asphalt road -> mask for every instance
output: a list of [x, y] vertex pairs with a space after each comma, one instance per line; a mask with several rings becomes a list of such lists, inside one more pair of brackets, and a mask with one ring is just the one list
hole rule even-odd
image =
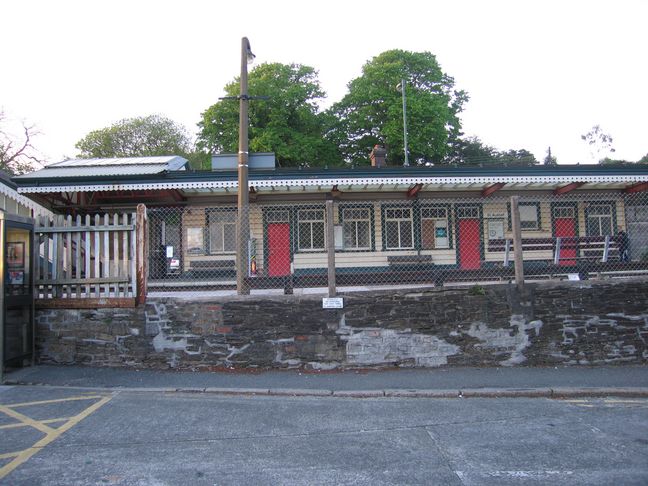
[[509, 484], [614, 485], [648, 484], [648, 398], [584, 398], [565, 400], [522, 398], [485, 399], [371, 398], [228, 396], [205, 393], [173, 393], [97, 390], [87, 391], [62, 388], [20, 386], [0, 388], [0, 485], [171, 485], [348, 484], [505, 485]]

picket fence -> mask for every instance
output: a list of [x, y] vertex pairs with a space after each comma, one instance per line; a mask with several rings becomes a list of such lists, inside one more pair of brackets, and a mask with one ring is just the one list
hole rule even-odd
[[36, 219], [34, 230], [36, 249], [34, 276], [35, 280], [35, 299], [86, 299], [135, 298], [137, 294], [137, 213], [123, 213], [119, 214], [86, 216], [56, 215], [51, 219], [45, 216]]

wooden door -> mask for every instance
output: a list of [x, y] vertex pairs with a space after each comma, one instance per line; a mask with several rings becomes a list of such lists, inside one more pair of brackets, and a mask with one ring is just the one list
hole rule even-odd
[[459, 253], [460, 269], [479, 269], [481, 264], [481, 249], [480, 226], [480, 220], [475, 218], [460, 218], [458, 221], [458, 237]]
[[290, 227], [289, 223], [270, 223], [267, 225], [268, 247], [268, 255], [267, 260], [268, 276], [272, 277], [290, 275]]
[[555, 230], [554, 235], [557, 238], [561, 238], [561, 246], [559, 260], [559, 265], [564, 266], [574, 266], [576, 263], [577, 250], [576, 245], [576, 222], [573, 216], [570, 217], [566, 210], [569, 209], [574, 210], [571, 208], [556, 208], [558, 214], [563, 213], [565, 217], [554, 217], [554, 226]]

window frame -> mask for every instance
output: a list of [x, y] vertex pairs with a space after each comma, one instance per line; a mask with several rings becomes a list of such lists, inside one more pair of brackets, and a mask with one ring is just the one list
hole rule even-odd
[[[418, 237], [419, 237], [418, 247], [422, 250], [446, 250], [453, 249], [453, 240], [452, 221], [451, 217], [452, 215], [451, 204], [423, 204], [418, 208], [419, 219], [418, 223], [419, 227]], [[436, 221], [445, 219], [448, 243], [446, 247], [436, 247], [436, 235], [433, 235], [435, 246], [430, 248], [424, 246], [423, 227], [423, 220], [429, 220]], [[423, 215], [424, 210], [431, 210], [429, 209], [436, 210], [440, 209], [445, 211], [445, 218], [425, 217]], [[436, 224], [434, 228], [436, 232]]]
[[[338, 217], [339, 223], [342, 227], [343, 248], [335, 251], [354, 252], [362, 252], [375, 251], [375, 217], [374, 213], [375, 209], [373, 204], [343, 204], [338, 206]], [[345, 210], [366, 210], [369, 212], [367, 221], [369, 226], [369, 246], [365, 247], [347, 247], [345, 243], [346, 241], [345, 224], [348, 220], [345, 216]], [[364, 220], [356, 220], [359, 221], [366, 221]]]
[[[524, 227], [524, 223], [520, 217], [520, 223], [521, 231], [542, 231], [541, 206], [541, 202], [524, 201], [520, 201], [518, 204], [519, 207], [535, 207], [536, 221], [536, 225], [533, 227]], [[512, 218], [511, 207], [510, 203], [507, 203], [508, 221], [508, 230], [512, 232]]]
[[[381, 207], [382, 233], [383, 249], [386, 251], [400, 251], [415, 250], [417, 246], [415, 227], [415, 208], [411, 205], [395, 205], [384, 205]], [[388, 247], [387, 226], [389, 221], [398, 221], [398, 233], [399, 247]], [[410, 224], [411, 246], [401, 246], [401, 222], [403, 222], [407, 220]], [[389, 210], [408, 210], [410, 215], [409, 218], [388, 218], [387, 215]]]
[[[324, 207], [318, 206], [312, 206], [310, 207], [299, 207], [295, 208], [296, 235], [296, 239], [295, 243], [297, 252], [312, 253], [322, 252], [326, 250], [327, 237], [326, 232], [326, 211]], [[309, 248], [301, 248], [301, 224], [310, 224], [310, 241], [311, 243]], [[322, 246], [317, 247], [313, 246], [314, 237], [313, 226], [316, 223], [322, 223]], [[322, 219], [320, 220], [314, 219], [300, 220], [300, 214], [303, 211], [321, 211]]]
[[[208, 255], [230, 255], [236, 253], [236, 222], [237, 208], [227, 207], [225, 208], [208, 208], [205, 215], [206, 219], [207, 245], [206, 251]], [[214, 250], [212, 242], [212, 219], [213, 215], [226, 214], [231, 214], [234, 213], [234, 222], [226, 221], [214, 221], [213, 224], [219, 224], [222, 228], [222, 250]], [[234, 246], [232, 250], [228, 250], [225, 248], [226, 238], [225, 225], [233, 227], [234, 234], [233, 235]]]
[[[590, 203], [585, 207], [585, 232], [586, 236], [607, 236], [609, 235], [601, 234], [601, 217], [608, 217], [610, 220], [610, 236], [614, 236], [616, 234], [617, 222], [617, 205], [615, 201], [602, 201]], [[602, 207], [607, 206], [610, 211], [610, 215], [602, 215], [592, 216], [591, 214], [593, 207]], [[598, 218], [598, 234], [592, 234], [590, 230], [590, 218]]]

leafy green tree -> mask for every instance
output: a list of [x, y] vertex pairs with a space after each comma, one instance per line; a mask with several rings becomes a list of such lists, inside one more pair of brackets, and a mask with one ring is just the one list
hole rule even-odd
[[[255, 67], [248, 75], [248, 92], [250, 97], [268, 97], [268, 99], [252, 99], [249, 103], [249, 146], [251, 152], [274, 152], [280, 166], [315, 166], [334, 165], [342, 161], [334, 144], [324, 138], [325, 115], [319, 112], [318, 102], [326, 96], [312, 67], [296, 64], [266, 63]], [[231, 99], [224, 99], [211, 106], [204, 112], [198, 125], [200, 129], [197, 144], [200, 149], [211, 153], [224, 152], [236, 152], [238, 148], [239, 116], [239, 103]], [[239, 79], [225, 85], [225, 92], [230, 98], [239, 95]]]
[[495, 148], [485, 144], [477, 137], [468, 137], [458, 141], [452, 154], [443, 162], [461, 166], [529, 166], [536, 165], [538, 162], [533, 154], [525, 149], [499, 151]]
[[450, 151], [450, 147], [460, 136], [461, 124], [458, 116], [469, 96], [463, 91], [454, 89], [454, 79], [443, 72], [434, 55], [428, 52], [412, 52], [400, 50], [389, 50], [375, 57], [363, 66], [362, 75], [348, 83], [348, 93], [342, 100], [331, 107], [330, 113], [335, 116], [335, 122], [328, 131], [327, 137], [338, 145], [346, 162], [364, 164], [369, 163], [368, 153], [375, 144], [384, 144], [388, 150], [388, 161], [393, 164], [401, 164], [404, 160], [404, 146], [402, 92], [398, 89], [403, 79], [406, 96], [409, 158], [412, 164], [441, 163]]
[[193, 147], [189, 136], [184, 127], [167, 118], [157, 115], [124, 119], [108, 127], [90, 132], [75, 145], [81, 152], [79, 156], [85, 158], [131, 157], [140, 156], [153, 156], [172, 155], [187, 156], [193, 152]]
[[445, 163], [463, 166], [478, 166], [488, 164], [496, 163], [498, 152], [494, 147], [485, 144], [477, 137], [473, 136], [460, 139], [453, 145], [452, 153], [449, 154], [444, 161]]
[[637, 161], [638, 164], [648, 164], [648, 152], [647, 154], [642, 157], [642, 158]]
[[532, 153], [525, 149], [512, 149], [498, 153], [498, 158], [500, 163], [505, 166], [532, 166], [538, 164], [538, 161]]

